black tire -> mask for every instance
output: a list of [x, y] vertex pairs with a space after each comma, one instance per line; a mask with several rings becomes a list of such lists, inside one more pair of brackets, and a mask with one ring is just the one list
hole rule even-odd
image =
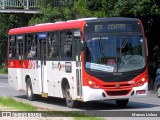
[[27, 98], [32, 101], [35, 100], [35, 94], [33, 94], [33, 91], [31, 82], [30, 78], [27, 78], [26, 86]]
[[118, 107], [126, 107], [126, 106], [128, 103], [129, 99], [124, 99], [126, 100], [116, 100], [116, 103]]
[[160, 85], [157, 90], [157, 97], [160, 98]]
[[67, 107], [72, 108], [77, 107], [77, 101], [73, 100], [71, 94], [70, 95], [70, 91], [67, 87], [66, 92], [66, 103]]

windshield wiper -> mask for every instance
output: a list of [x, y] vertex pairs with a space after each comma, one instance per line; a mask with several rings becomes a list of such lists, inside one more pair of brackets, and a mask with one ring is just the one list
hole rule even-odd
[[121, 49], [124, 48], [126, 47], [124, 46], [126, 46], [131, 35], [132, 34], [128, 34], [128, 35], [123, 41], [122, 46], [121, 44]]
[[[120, 54], [119, 52], [120, 56], [118, 58], [118, 54], [117, 54], [117, 59], [116, 57], [117, 61], [117, 71], [118, 73], [119, 64], [123, 63], [122, 62], [121, 58], [122, 56], [122, 49], [124, 49], [128, 43], [130, 41], [128, 41], [131, 35], [130, 33], [126, 36], [128, 37], [126, 37], [121, 41], [123, 41], [122, 45], [120, 42], [121, 46], [120, 44]], [[118, 51], [116, 49], [117, 52], [118, 53]]]

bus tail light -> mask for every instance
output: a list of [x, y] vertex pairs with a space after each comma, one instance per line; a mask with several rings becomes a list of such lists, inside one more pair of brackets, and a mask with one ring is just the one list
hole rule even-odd
[[147, 78], [145, 77], [143, 77], [137, 81], [134, 86], [136, 87], [144, 85], [144, 84], [147, 80]]
[[96, 89], [100, 88], [99, 87], [97, 83], [91, 80], [89, 80], [88, 83], [89, 87]]

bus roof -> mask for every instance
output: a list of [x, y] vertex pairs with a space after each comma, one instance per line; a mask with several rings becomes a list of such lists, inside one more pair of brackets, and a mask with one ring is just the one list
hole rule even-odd
[[89, 18], [84, 19], [86, 18], [75, 20], [71, 20], [64, 22], [65, 21], [53, 23], [39, 24], [38, 25], [25, 27], [17, 28], [10, 29], [8, 33], [10, 35], [22, 34], [27, 33], [42, 32], [52, 31], [57, 30], [70, 29], [74, 28], [72, 29], [81, 28], [85, 23], [86, 22], [95, 22], [110, 21], [138, 21], [138, 19], [136, 18], [126, 18], [120, 17], [117, 17], [113, 18], [93, 18], [89, 19]]
[[133, 18], [119, 17], [113, 17], [111, 18], [102, 18], [94, 19], [86, 20], [86, 22], [95, 22], [108, 21], [106, 22], [111, 21], [127, 21], [125, 22], [130, 21], [138, 21], [138, 19], [137, 18]]
[[66, 22], [52, 23], [40, 24], [38, 25], [25, 27], [17, 28], [10, 29], [8, 33], [10, 35], [22, 34], [27, 33], [42, 32], [52, 31], [56, 30], [69, 29], [74, 28], [72, 29], [81, 28], [85, 21], [83, 20], [78, 20], [76, 21], [70, 21]]

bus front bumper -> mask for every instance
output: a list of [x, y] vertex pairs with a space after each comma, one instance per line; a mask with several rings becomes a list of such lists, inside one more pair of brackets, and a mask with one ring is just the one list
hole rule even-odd
[[148, 82], [146, 82], [143, 86], [135, 87], [133, 87], [131, 91], [126, 95], [115, 95], [117, 94], [112, 95], [108, 95], [105, 90], [101, 89], [93, 89], [88, 86], [84, 86], [82, 87], [83, 93], [83, 101], [89, 101], [104, 100], [112, 100], [123, 99], [127, 99], [135, 97], [146, 97], [148, 92]]

